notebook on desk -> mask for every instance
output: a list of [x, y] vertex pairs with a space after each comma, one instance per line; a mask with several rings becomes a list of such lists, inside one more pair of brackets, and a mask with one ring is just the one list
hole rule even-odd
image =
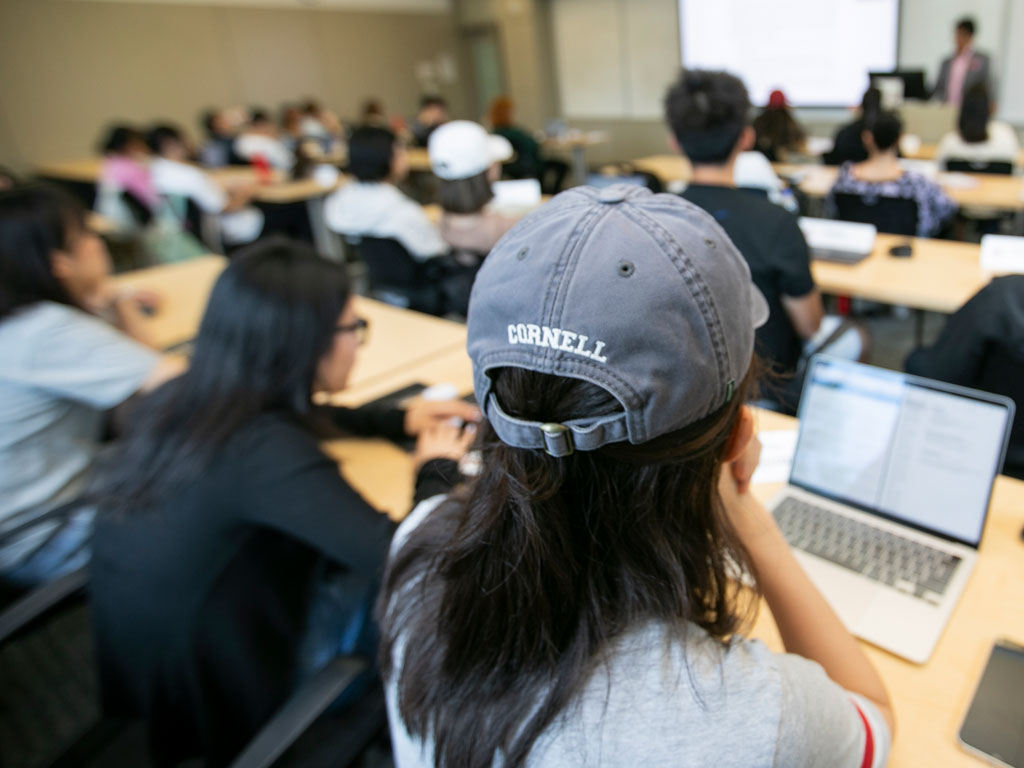
[[806, 571], [853, 634], [919, 664], [928, 660], [965, 586], [976, 561], [994, 480], [1002, 466], [1014, 409], [1013, 402], [1007, 398], [824, 356], [814, 357], [807, 371], [799, 412], [799, 436], [788, 483], [769, 507]]

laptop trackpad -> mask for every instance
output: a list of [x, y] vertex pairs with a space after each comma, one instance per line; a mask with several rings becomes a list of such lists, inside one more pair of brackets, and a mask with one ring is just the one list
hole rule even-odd
[[794, 548], [793, 552], [810, 577], [848, 630], [854, 633], [861, 619], [868, 610], [876, 593], [876, 588], [862, 576], [842, 567]]

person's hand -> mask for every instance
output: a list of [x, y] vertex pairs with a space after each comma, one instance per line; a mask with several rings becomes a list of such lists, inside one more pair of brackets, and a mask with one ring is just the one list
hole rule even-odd
[[159, 292], [148, 289], [136, 289], [119, 296], [119, 300], [123, 298], [129, 300], [134, 301], [144, 313], [149, 315], [156, 314], [160, 309], [163, 303], [163, 296]]
[[101, 315], [111, 309], [118, 297], [118, 292], [112, 281], [108, 279], [104, 279], [95, 286], [95, 288], [82, 298], [82, 304], [84, 309], [92, 314]]
[[403, 426], [406, 433], [411, 436], [417, 436], [430, 427], [451, 422], [456, 419], [466, 423], [475, 423], [480, 420], [481, 414], [478, 407], [462, 400], [453, 400], [435, 401], [418, 398], [409, 403], [405, 410], [404, 422]]
[[470, 424], [463, 428], [441, 422], [426, 428], [419, 433], [413, 458], [416, 466], [421, 466], [430, 460], [443, 458], [458, 461], [463, 457], [475, 438], [476, 429], [474, 424]]
[[760, 458], [762, 446], [755, 434], [740, 455], [732, 461], [722, 465], [719, 478], [719, 491], [726, 514], [733, 527], [747, 546], [751, 547], [755, 539], [775, 528], [774, 520], [764, 507], [750, 491], [751, 480]]

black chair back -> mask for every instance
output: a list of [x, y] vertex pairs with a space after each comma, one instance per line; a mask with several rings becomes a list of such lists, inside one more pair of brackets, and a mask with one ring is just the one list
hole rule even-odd
[[367, 267], [371, 292], [387, 302], [393, 295], [399, 297], [409, 308], [432, 314], [444, 314], [444, 301], [439, 282], [431, 277], [428, 263], [418, 262], [395, 238], [355, 237], [347, 236], [346, 240]]
[[1013, 163], [1009, 161], [992, 161], [984, 162], [955, 158], [950, 158], [945, 161], [945, 170], [951, 172], [973, 173], [980, 174], [1003, 175], [1012, 175], [1013, 171]]
[[981, 390], [1007, 396], [1015, 402], [1016, 408], [1004, 469], [1004, 473], [1024, 480], [1024, 350], [1005, 344], [998, 343], [991, 347], [985, 357], [975, 386]]
[[881, 232], [911, 236], [916, 235], [918, 220], [918, 207], [915, 199], [872, 195], [860, 195], [852, 193], [837, 193], [834, 197], [838, 213], [838, 218], [844, 221], [873, 224]]

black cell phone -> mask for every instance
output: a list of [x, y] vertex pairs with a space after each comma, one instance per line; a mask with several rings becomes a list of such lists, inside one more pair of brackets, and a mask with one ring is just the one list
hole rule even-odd
[[889, 249], [889, 254], [894, 257], [901, 258], [910, 257], [912, 254], [912, 245], [909, 243], [898, 244]]
[[996, 765], [1012, 768], [1024, 768], [1024, 695], [1024, 647], [1006, 639], [997, 642], [994, 646], [958, 735], [961, 746], [967, 751], [983, 758]]

